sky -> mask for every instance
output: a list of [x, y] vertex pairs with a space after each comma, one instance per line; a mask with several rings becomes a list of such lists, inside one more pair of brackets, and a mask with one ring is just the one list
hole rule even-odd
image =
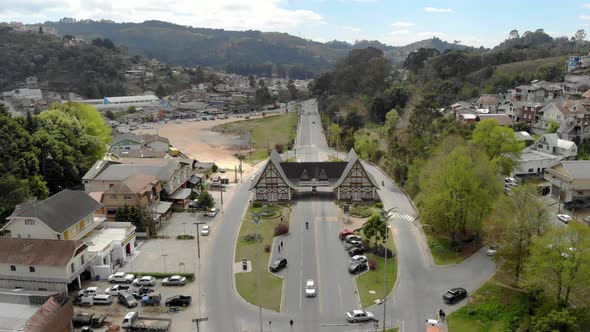
[[492, 47], [503, 41], [512, 29], [517, 29], [521, 34], [527, 30], [534, 31], [541, 28], [554, 37], [563, 36], [571, 37], [579, 29], [590, 30], [590, 1], [560, 0], [403, 0], [198, 0], [0, 0], [0, 21], [11, 22], [35, 23], [58, 20], [63, 17], [72, 17], [78, 19], [109, 19], [118, 22], [141, 22], [147, 20], [158, 20], [196, 27], [217, 28], [232, 30], [255, 30], [283, 32], [309, 39], [324, 42], [337, 39], [352, 42], [359, 40], [378, 40], [389, 45], [400, 46], [435, 36], [450, 42], [459, 41], [463, 45]]

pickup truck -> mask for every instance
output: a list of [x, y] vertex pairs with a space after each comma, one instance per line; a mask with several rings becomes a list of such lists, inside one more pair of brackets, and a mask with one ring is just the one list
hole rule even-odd
[[163, 318], [143, 317], [139, 316], [138, 312], [130, 312], [125, 315], [122, 323], [122, 327], [128, 331], [135, 332], [135, 331], [158, 332], [164, 332], [168, 331], [172, 323], [172, 320], [167, 318]]
[[191, 296], [177, 295], [166, 299], [165, 304], [167, 306], [180, 306], [184, 307], [190, 305], [192, 298]]
[[102, 314], [94, 313], [78, 313], [72, 317], [73, 327], [81, 327], [88, 326], [93, 328], [97, 328], [102, 326], [105, 322], [107, 316]]

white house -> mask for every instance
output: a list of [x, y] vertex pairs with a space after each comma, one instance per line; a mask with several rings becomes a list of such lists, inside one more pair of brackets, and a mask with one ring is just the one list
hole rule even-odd
[[103, 216], [94, 215], [102, 205], [85, 192], [66, 189], [42, 201], [29, 201], [19, 204], [11, 215], [7, 218], [8, 222], [0, 229], [5, 237], [20, 238], [47, 239], [79, 240], [105, 220]]
[[542, 114], [536, 123], [534, 123], [532, 129], [535, 134], [544, 134], [550, 127], [552, 122], [559, 124], [559, 128], [557, 132], [561, 138], [568, 140], [577, 136], [583, 139], [590, 137], [590, 113], [579, 100], [567, 100], [569, 101], [550, 103], [538, 112]]
[[88, 266], [90, 259], [87, 249], [87, 245], [81, 241], [17, 238], [1, 238], [0, 244], [0, 288], [20, 288], [36, 290], [53, 290], [67, 293], [68, 288], [81, 288], [80, 275]]
[[557, 164], [563, 160], [574, 159], [577, 155], [577, 146], [574, 142], [560, 139], [557, 134], [545, 134], [533, 144], [525, 148], [520, 155], [518, 168], [512, 172], [512, 176], [539, 175], [544, 174], [545, 170]]

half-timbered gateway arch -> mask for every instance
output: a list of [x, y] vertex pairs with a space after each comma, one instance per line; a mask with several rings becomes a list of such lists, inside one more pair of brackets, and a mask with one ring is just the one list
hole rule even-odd
[[307, 188], [319, 188], [323, 187], [332, 188], [338, 200], [354, 201], [375, 200], [379, 197], [376, 191], [378, 187], [373, 177], [367, 172], [353, 149], [351, 149], [344, 161], [338, 162], [284, 162], [277, 152], [273, 150], [269, 159], [260, 173], [253, 180], [251, 189], [254, 193], [254, 200], [261, 201], [289, 201], [293, 198], [295, 191]]

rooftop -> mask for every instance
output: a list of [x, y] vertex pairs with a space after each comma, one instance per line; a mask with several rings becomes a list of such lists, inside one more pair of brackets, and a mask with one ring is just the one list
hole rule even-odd
[[105, 228], [91, 232], [88, 237], [84, 239], [88, 246], [88, 252], [103, 252], [108, 250], [112, 243], [117, 241], [121, 242], [126, 239], [130, 232], [130, 228], [135, 228], [131, 223], [120, 223], [125, 224], [129, 227], [123, 228]]
[[28, 265], [33, 266], [37, 265], [42, 266], [66, 266], [70, 259], [87, 247], [82, 241], [60, 240], [13, 238], [6, 237], [1, 239], [0, 244], [0, 252], [3, 252], [0, 256], [0, 263], [7, 264]]

